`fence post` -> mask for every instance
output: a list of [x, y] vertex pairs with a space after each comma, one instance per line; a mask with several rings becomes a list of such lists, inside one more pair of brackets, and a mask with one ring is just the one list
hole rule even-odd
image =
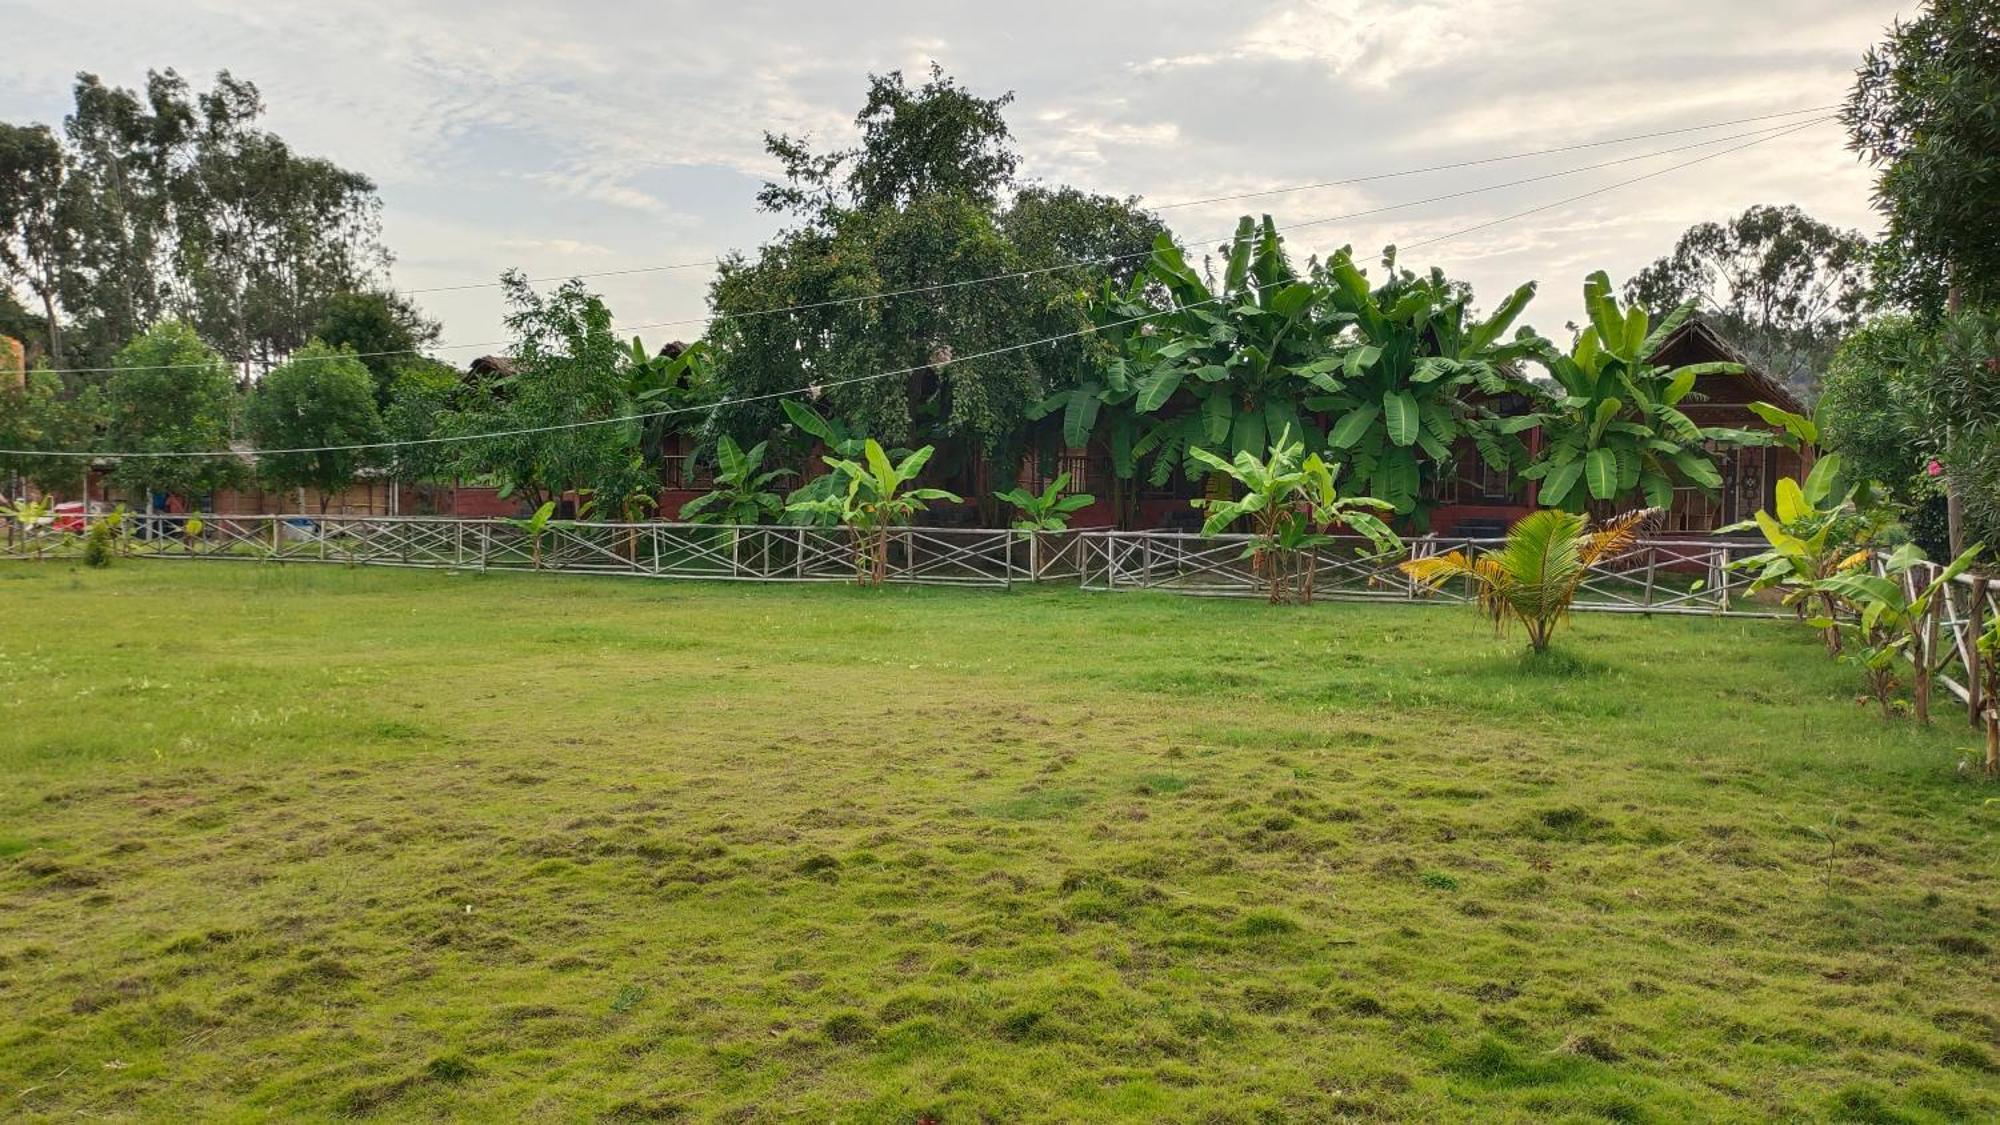
[[1967, 675], [1967, 705], [1969, 722], [1976, 729], [1982, 728], [1982, 717], [1986, 702], [1983, 698], [1981, 662], [1983, 658], [1977, 645], [1983, 629], [1983, 615], [1986, 599], [1986, 578], [1973, 577], [1970, 584], [1971, 600], [1966, 619], [1961, 626], [1963, 639], [1960, 648]]
[[1655, 596], [1657, 555], [1658, 547], [1649, 545], [1644, 601], [1644, 605], [1649, 609], [1653, 606]]

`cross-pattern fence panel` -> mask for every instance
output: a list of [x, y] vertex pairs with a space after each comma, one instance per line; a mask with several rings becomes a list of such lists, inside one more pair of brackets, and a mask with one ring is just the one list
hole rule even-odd
[[[1730, 568], [1729, 563], [1756, 553], [1757, 546], [1718, 540], [1648, 540], [1592, 567], [1574, 607], [1588, 611], [1775, 616], [1783, 612], [1770, 600], [1747, 593], [1755, 574]], [[1270, 576], [1260, 560], [1248, 550], [1254, 539], [1246, 535], [1201, 536], [1185, 533], [1096, 531], [1081, 533], [1083, 588], [1108, 591], [1155, 590], [1194, 595], [1268, 597]], [[1311, 568], [1315, 597], [1338, 600], [1467, 601], [1470, 595], [1455, 583], [1430, 592], [1410, 580], [1396, 567], [1400, 557], [1377, 557], [1365, 539], [1341, 537], [1317, 549]], [[1409, 554], [1420, 557], [1459, 551], [1475, 557], [1503, 546], [1503, 539], [1424, 536], [1408, 540]]]
[[[412, 517], [320, 516], [195, 516], [154, 514], [129, 517], [120, 530], [119, 551], [138, 557], [173, 559], [203, 558], [454, 569], [534, 571], [771, 582], [854, 582], [866, 569], [866, 546], [843, 528], [552, 521], [536, 533], [514, 521]], [[886, 535], [883, 581], [906, 584], [1002, 587], [1034, 579], [1034, 556], [1020, 531], [896, 528]], [[0, 539], [0, 558], [58, 557], [78, 554], [85, 538], [82, 520], [69, 530], [8, 525]], [[1057, 549], [1074, 555], [1074, 544]]]

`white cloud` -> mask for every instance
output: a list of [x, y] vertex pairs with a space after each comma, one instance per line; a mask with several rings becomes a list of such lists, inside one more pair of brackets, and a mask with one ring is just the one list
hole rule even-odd
[[[1026, 176], [1170, 203], [1606, 138], [1840, 100], [1860, 54], [1902, 6], [1892, 0], [1691, 0], [1671, 5], [1604, 4], [1596, 0], [1342, 0], [1218, 5], [1209, 0], [1157, 0], [1138, 19], [1124, 6], [1029, 0], [978, 9], [907, 0], [838, 5], [702, 0], [618, 0], [575, 13], [519, 0], [204, 0], [168, 7], [127, 0], [9, 0], [9, 24], [36, 28], [36, 46], [0, 73], [0, 116], [59, 121], [76, 69], [131, 86], [151, 67], [175, 66], [199, 84], [222, 66], [261, 85], [274, 127], [296, 144], [377, 178], [400, 285], [427, 287], [483, 280], [514, 264], [538, 276], [698, 259], [767, 238], [780, 221], [753, 208], [756, 183], [772, 173], [763, 131], [810, 133], [824, 146], [848, 144], [867, 73], [900, 68], [914, 76], [934, 57], [974, 91], [1018, 93], [1011, 114]], [[1840, 148], [1838, 129], [1825, 128], [1420, 251], [1488, 292], [1540, 277], [1537, 318], [1560, 324], [1588, 267], [1626, 274], [1665, 250], [1683, 227], [1761, 202], [1797, 202], [1823, 220], [1873, 229], [1865, 172]], [[1373, 208], [1644, 150], [1637, 145], [1168, 211], [1175, 228], [1200, 239], [1229, 230], [1237, 213], [1269, 211], [1283, 224]], [[1300, 250], [1410, 242], [1603, 185], [1669, 161], [1664, 159], [1301, 230]], [[621, 320], [666, 320], [702, 311], [699, 270], [606, 280]], [[436, 296], [449, 339], [490, 338], [503, 312], [490, 290]]]

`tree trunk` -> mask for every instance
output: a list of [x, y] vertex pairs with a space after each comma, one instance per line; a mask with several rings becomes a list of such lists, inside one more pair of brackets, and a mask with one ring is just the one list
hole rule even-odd
[[51, 355], [54, 367], [64, 367], [64, 355], [60, 319], [56, 311], [53, 298], [54, 285], [45, 273], [41, 296], [44, 306]]
[[[1954, 558], [1964, 550], [1964, 520], [1963, 501], [1959, 473], [1951, 466], [1957, 459], [1952, 455], [1956, 452], [1954, 435], [1946, 433], [1946, 455], [1947, 467], [1945, 475], [1949, 550]], [[1962, 310], [1962, 295], [1958, 285], [1952, 284], [1947, 289], [1946, 314], [1955, 315]]]
[[1983, 775], [1989, 780], [2000, 780], [2000, 710], [1990, 706], [1985, 709], [1984, 721], [1986, 744]]

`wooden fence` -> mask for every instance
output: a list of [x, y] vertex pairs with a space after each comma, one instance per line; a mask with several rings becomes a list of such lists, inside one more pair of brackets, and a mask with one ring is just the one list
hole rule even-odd
[[[1722, 540], [1644, 540], [1592, 567], [1574, 608], [1589, 611], [1772, 617], [1786, 614], [1769, 601], [1748, 596], [1754, 573], [1729, 569], [1729, 563], [1761, 551], [1759, 546]], [[1246, 554], [1251, 535], [1203, 536], [1175, 531], [1083, 532], [1083, 589], [1111, 591], [1156, 590], [1201, 596], [1266, 597], [1268, 578]], [[1322, 599], [1465, 602], [1470, 596], [1455, 584], [1434, 591], [1417, 584], [1396, 568], [1397, 558], [1370, 558], [1366, 539], [1342, 538], [1316, 550], [1314, 596]], [[1501, 546], [1503, 539], [1424, 536], [1406, 541], [1412, 555], [1422, 557], [1460, 551], [1472, 556]]]
[[[538, 536], [513, 521], [430, 517], [262, 515], [250, 516], [128, 515], [116, 549], [144, 558], [295, 562], [469, 570], [533, 571], [755, 582], [850, 582], [857, 577], [862, 551], [850, 533], [838, 528], [551, 521]], [[1204, 536], [1164, 531], [954, 529], [904, 528], [891, 531], [885, 580], [897, 584], [1006, 588], [1021, 582], [1075, 582], [1087, 591], [1154, 591], [1201, 596], [1264, 597], [1268, 580], [1245, 554], [1249, 535]], [[1749, 594], [1753, 574], [1729, 565], [1761, 550], [1757, 544], [1712, 540], [1644, 540], [1593, 567], [1573, 608], [1581, 611], [1753, 617], [1793, 617], [1770, 596]], [[1980, 698], [1981, 661], [1976, 637], [2000, 612], [2000, 591], [1992, 580], [1966, 574], [1950, 585], [1920, 625], [1917, 651], [1977, 726], [1991, 701]], [[1406, 578], [1392, 560], [1368, 557], [1362, 540], [1341, 540], [1317, 550], [1314, 596], [1328, 600], [1466, 602], [1470, 595], [1454, 586], [1429, 591]], [[81, 550], [92, 514], [25, 528], [9, 522], [0, 536], [0, 558], [75, 557]], [[1501, 539], [1424, 537], [1408, 541], [1413, 555], [1492, 551]], [[1912, 591], [1929, 582], [1936, 571], [1924, 563], [1903, 576]]]

